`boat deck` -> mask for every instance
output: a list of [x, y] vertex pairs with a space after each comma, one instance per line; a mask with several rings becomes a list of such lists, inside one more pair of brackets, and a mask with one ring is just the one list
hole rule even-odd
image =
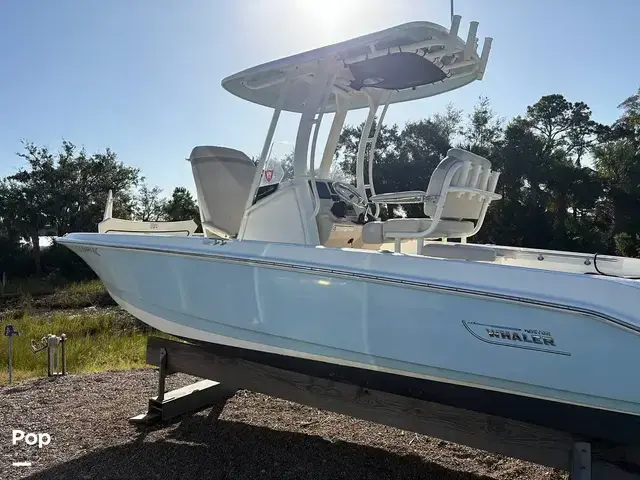
[[[531, 268], [569, 273], [573, 273], [597, 275], [610, 280], [618, 280], [640, 285], [640, 259], [587, 253], [527, 248], [497, 245], [448, 243], [438, 242], [425, 242], [422, 255], [429, 257], [476, 261], [515, 267]], [[416, 239], [402, 243], [402, 253], [412, 254], [416, 252]], [[394, 243], [385, 243], [379, 249], [394, 251]]]

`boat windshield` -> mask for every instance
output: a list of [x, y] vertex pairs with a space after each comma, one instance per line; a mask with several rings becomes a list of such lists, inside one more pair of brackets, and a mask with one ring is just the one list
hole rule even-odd
[[275, 185], [279, 184], [284, 180], [293, 179], [293, 161], [294, 143], [289, 141], [277, 141], [272, 143], [267, 160], [266, 160], [260, 184], [260, 187]]

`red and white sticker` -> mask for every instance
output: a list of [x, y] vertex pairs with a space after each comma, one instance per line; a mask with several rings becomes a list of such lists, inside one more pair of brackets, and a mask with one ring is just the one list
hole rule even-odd
[[270, 183], [272, 181], [274, 173], [274, 169], [266, 169], [268, 170], [264, 170], [264, 176], [267, 182], [268, 183]]

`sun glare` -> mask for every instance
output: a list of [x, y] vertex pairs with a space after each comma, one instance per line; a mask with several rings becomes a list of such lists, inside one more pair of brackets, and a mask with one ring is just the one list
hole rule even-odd
[[366, 13], [366, 8], [363, 8], [363, 2], [360, 0], [352, 0], [347, 2], [343, 0], [296, 0], [295, 7], [299, 20], [317, 29], [322, 29], [321, 33], [324, 40], [335, 41], [343, 37], [347, 38], [349, 35], [345, 33], [349, 25], [353, 22], [354, 16], [358, 15], [358, 11], [362, 9], [362, 13]]

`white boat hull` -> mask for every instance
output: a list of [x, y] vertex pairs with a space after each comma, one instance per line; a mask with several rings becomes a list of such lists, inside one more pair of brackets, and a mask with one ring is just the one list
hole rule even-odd
[[[98, 274], [113, 297], [132, 314], [161, 331], [196, 340], [367, 369], [631, 414], [640, 415], [640, 383], [628, 381], [640, 359], [640, 335], [632, 313], [640, 303], [638, 282], [538, 270], [365, 251], [243, 241], [217, 241], [209, 239], [160, 238], [90, 234], [74, 234], [59, 240], [81, 256]], [[618, 307], [608, 310], [604, 303]]]

